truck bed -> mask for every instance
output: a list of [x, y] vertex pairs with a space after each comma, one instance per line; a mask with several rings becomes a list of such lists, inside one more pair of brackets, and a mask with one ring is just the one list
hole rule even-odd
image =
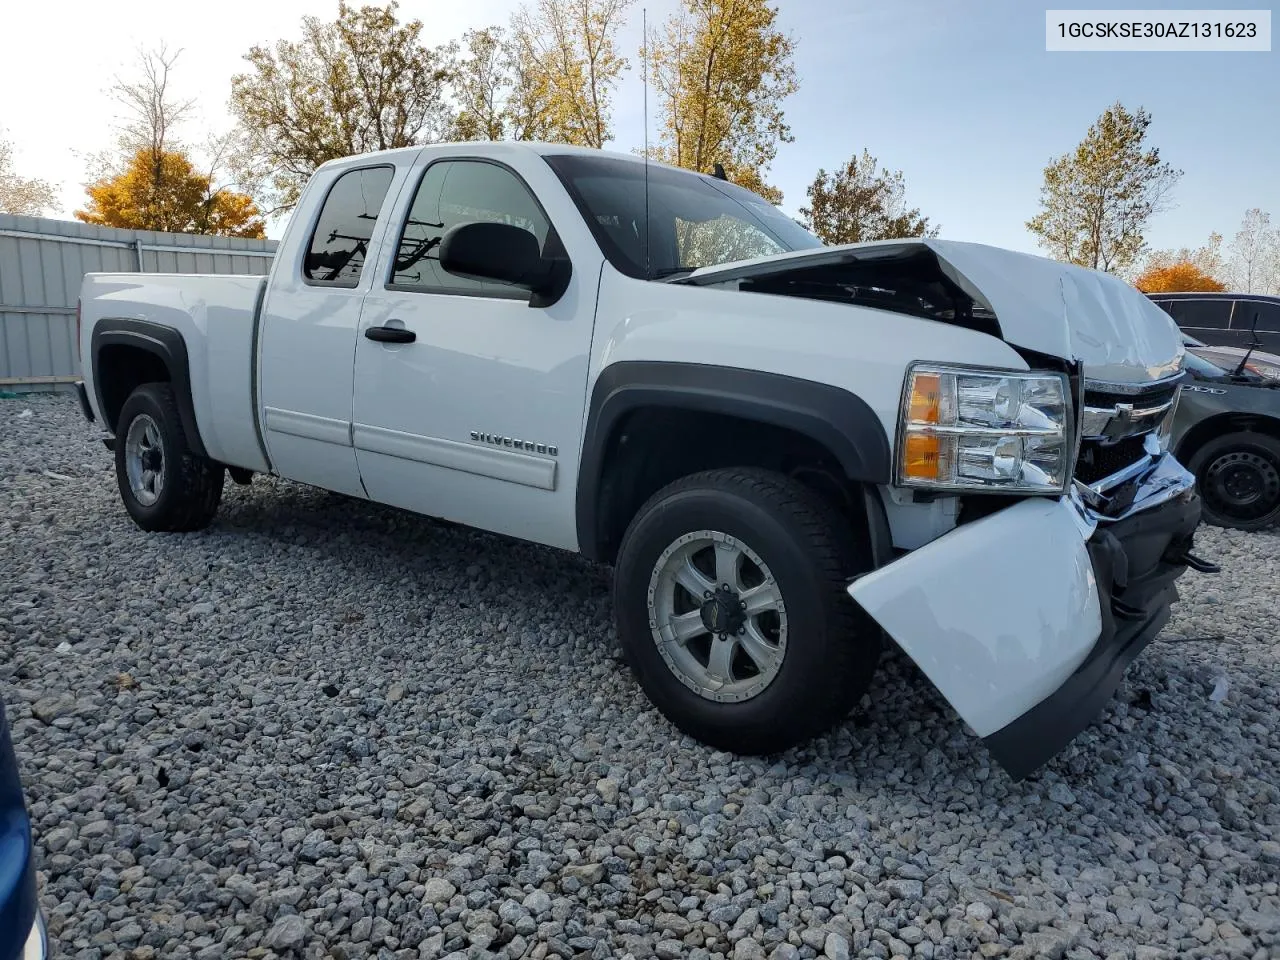
[[258, 396], [256, 378], [257, 317], [268, 278], [256, 276], [118, 273], [86, 274], [82, 288], [80, 342], [87, 392], [99, 420], [103, 421], [102, 399], [92, 361], [94, 328], [101, 319], [120, 318], [157, 324], [178, 330], [186, 345], [195, 415], [200, 437], [210, 457], [225, 464], [260, 471], [268, 468], [259, 435], [255, 409]]

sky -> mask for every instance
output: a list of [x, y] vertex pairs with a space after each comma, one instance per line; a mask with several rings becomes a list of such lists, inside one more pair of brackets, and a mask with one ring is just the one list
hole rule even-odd
[[[795, 141], [781, 145], [769, 179], [784, 191], [783, 209], [795, 215], [818, 168], [833, 169], [866, 147], [886, 167], [904, 172], [908, 202], [941, 227], [941, 236], [1038, 252], [1024, 222], [1036, 213], [1045, 163], [1076, 146], [1098, 115], [1115, 100], [1153, 115], [1148, 139], [1183, 175], [1172, 195], [1173, 207], [1153, 219], [1146, 239], [1153, 248], [1199, 247], [1214, 230], [1230, 239], [1250, 206], [1280, 215], [1280, 51], [1254, 53], [1051, 53], [1045, 51], [1045, 7], [1025, 0], [775, 0], [780, 27], [794, 37], [799, 90], [784, 106]], [[198, 6], [163, 0], [123, 0], [114, 4], [64, 1], [10, 4], [0, 21], [5, 41], [0, 59], [0, 128], [15, 146], [18, 172], [52, 181], [60, 190], [63, 219], [83, 202], [86, 155], [111, 146], [117, 112], [106, 92], [116, 74], [128, 75], [140, 46], [182, 49], [173, 79], [179, 96], [197, 98], [200, 112], [185, 134], [194, 141], [231, 125], [225, 107], [230, 81], [250, 46], [296, 35], [303, 14], [333, 18], [338, 0], [225, 0]], [[623, 77], [614, 97], [614, 147], [628, 151], [644, 142], [643, 89], [634, 53], [640, 47], [642, 4], [651, 29], [677, 8], [677, 0], [636, 0], [619, 40], [636, 68]], [[445, 43], [470, 28], [506, 22], [518, 0], [401, 0], [400, 16], [423, 20], [427, 43]], [[1090, 8], [1167, 9], [1169, 3], [1095, 3]], [[1195, 9], [1243, 7], [1198, 0]], [[280, 236], [284, 223], [275, 223], [269, 235]]]

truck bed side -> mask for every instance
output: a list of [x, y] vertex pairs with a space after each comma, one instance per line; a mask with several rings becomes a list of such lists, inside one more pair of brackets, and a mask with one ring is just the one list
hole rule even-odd
[[[116, 417], [125, 398], [139, 384], [165, 371], [179, 393], [179, 405], [187, 404], [207, 456], [222, 463], [258, 471], [269, 470], [260, 435], [256, 412], [256, 327], [266, 277], [163, 274], [86, 274], [81, 289], [80, 349], [86, 389], [97, 418], [106, 430], [114, 433]], [[161, 348], [177, 334], [184, 349], [169, 352]], [[166, 370], [185, 364], [186, 370]]]

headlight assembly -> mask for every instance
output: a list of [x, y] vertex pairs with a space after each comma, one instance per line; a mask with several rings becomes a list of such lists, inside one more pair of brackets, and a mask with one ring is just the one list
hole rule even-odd
[[991, 372], [928, 364], [914, 364], [908, 373], [901, 409], [897, 443], [897, 483], [902, 486], [927, 489], [1019, 493], [1063, 493], [1070, 481], [1072, 452], [1068, 378], [1063, 374], [1048, 372], [1022, 373]]

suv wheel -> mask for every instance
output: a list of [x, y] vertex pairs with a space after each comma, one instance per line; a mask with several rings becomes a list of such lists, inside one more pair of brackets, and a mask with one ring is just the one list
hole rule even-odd
[[617, 629], [625, 656], [650, 700], [681, 730], [713, 747], [743, 754], [769, 754], [797, 745], [827, 730], [844, 718], [869, 686], [879, 656], [880, 632], [860, 612], [844, 588], [859, 566], [853, 538], [841, 516], [822, 499], [794, 480], [762, 470], [724, 469], [688, 476], [660, 491], [639, 512], [624, 537], [615, 574]]
[[1270, 435], [1249, 431], [1241, 431], [1212, 439], [1189, 458], [1188, 468], [1196, 477], [1202, 500], [1204, 519], [1214, 525], [1252, 531], [1268, 527], [1280, 520], [1280, 441]]

